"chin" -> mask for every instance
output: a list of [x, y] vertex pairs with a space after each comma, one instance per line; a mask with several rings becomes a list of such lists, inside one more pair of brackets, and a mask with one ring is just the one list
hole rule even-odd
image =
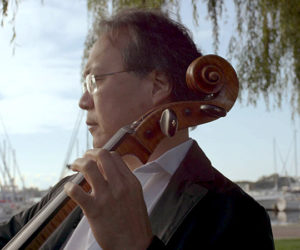
[[97, 141], [93, 140], [93, 148], [101, 148], [106, 144], [102, 143], [101, 143]]
[[99, 136], [97, 137], [93, 137], [93, 148], [102, 148], [106, 143], [106, 142], [110, 139], [104, 136]]

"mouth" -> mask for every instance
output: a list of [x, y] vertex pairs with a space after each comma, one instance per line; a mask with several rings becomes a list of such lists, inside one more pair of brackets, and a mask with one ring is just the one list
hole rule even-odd
[[86, 123], [88, 127], [88, 129], [90, 132], [91, 133], [97, 129], [98, 125], [95, 123], [90, 122], [86, 122]]

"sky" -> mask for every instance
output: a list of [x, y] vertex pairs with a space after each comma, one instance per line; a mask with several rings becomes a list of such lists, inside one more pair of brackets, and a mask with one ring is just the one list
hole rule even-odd
[[[5, 158], [12, 174], [16, 172], [14, 168], [13, 159], [9, 153], [10, 149], [15, 150], [17, 163], [21, 173], [24, 178], [26, 187], [36, 187], [44, 189], [54, 185], [59, 179], [64, 165], [73, 129], [80, 112], [77, 104], [81, 94], [80, 77], [82, 55], [89, 22], [85, 0], [62, 1], [58, 0], [44, 0], [43, 2], [34, 0], [25, 0], [20, 3], [16, 19], [16, 46], [14, 55], [10, 41], [12, 34], [12, 28], [9, 24], [10, 13], [4, 25], [0, 30], [0, 148], [2, 153], [6, 152]], [[295, 161], [294, 140], [295, 130], [299, 130], [296, 139], [298, 149], [296, 153], [299, 165], [300, 160], [299, 125], [299, 118], [291, 119], [291, 111], [287, 100], [283, 102], [282, 108], [268, 111], [263, 100], [258, 100], [258, 105], [254, 107], [238, 101], [226, 117], [204, 125], [199, 126], [191, 132], [191, 137], [196, 140], [210, 159], [213, 165], [226, 176], [234, 181], [245, 180], [255, 181], [262, 176], [273, 174], [275, 170], [283, 174], [284, 164], [290, 175], [295, 175]], [[188, 5], [181, 5], [181, 21], [192, 31], [195, 42], [205, 54], [213, 54], [211, 24], [206, 19], [206, 14], [200, 14], [200, 23], [197, 29], [194, 24], [190, 13], [192, 13]], [[230, 5], [226, 14], [230, 19], [225, 23], [221, 22], [220, 46], [219, 55], [227, 59], [226, 46], [234, 25], [231, 17], [233, 14]], [[83, 154], [87, 146], [91, 144], [91, 138], [86, 139], [86, 129], [83, 117], [75, 145], [69, 160], [71, 162], [77, 157]], [[2, 177], [4, 166], [0, 160], [0, 182], [5, 184]], [[274, 156], [274, 139], [276, 143], [276, 156]], [[16, 183], [21, 185], [17, 176]]]

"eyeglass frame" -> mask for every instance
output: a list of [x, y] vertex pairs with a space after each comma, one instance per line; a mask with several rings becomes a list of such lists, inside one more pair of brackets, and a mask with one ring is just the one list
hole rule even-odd
[[89, 92], [87, 93], [93, 94], [97, 91], [98, 87], [96, 83], [97, 80], [101, 80], [104, 77], [126, 72], [130, 72], [130, 70], [121, 70], [123, 71], [119, 71], [108, 73], [103, 74], [99, 75], [89, 74], [86, 75], [84, 80], [82, 83], [82, 89], [84, 94], [87, 90]]

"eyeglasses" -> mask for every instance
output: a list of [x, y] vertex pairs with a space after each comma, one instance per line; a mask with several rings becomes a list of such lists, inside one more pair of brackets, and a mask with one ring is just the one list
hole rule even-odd
[[94, 94], [97, 91], [98, 87], [96, 83], [97, 80], [102, 80], [104, 77], [113, 75], [126, 72], [130, 72], [129, 71], [123, 70], [124, 71], [120, 71], [109, 73], [98, 75], [90, 74], [86, 75], [85, 79], [82, 84], [83, 93], [85, 93], [87, 90], [90, 94]]

